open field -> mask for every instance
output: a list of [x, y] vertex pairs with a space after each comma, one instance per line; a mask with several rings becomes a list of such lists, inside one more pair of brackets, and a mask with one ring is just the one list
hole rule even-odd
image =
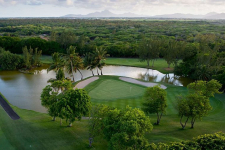
[[[73, 123], [73, 127], [70, 128], [66, 127], [67, 123], [63, 120], [63, 126], [60, 126], [60, 122], [58, 118], [55, 122], [51, 121], [51, 117], [46, 114], [36, 112], [28, 110], [24, 110], [13, 106], [13, 108], [21, 118], [20, 120], [13, 121], [5, 112], [1, 106], [0, 109], [0, 144], [2, 149], [48, 149], [88, 149], [88, 120], [77, 121]], [[225, 118], [224, 120], [225, 112], [225, 94], [217, 95], [213, 98], [210, 99], [213, 109], [208, 117], [204, 117], [202, 121], [197, 120], [194, 129], [190, 129], [190, 122], [187, 126], [185, 130], [181, 130], [181, 127], [179, 123], [179, 118], [175, 109], [175, 96], [179, 94], [185, 94], [188, 90], [184, 87], [179, 87], [167, 84], [165, 85], [169, 88], [166, 89], [167, 93], [168, 103], [167, 114], [162, 117], [161, 124], [158, 126], [154, 126], [153, 131], [145, 135], [150, 142], [169, 142], [185, 140], [189, 140], [196, 136], [208, 133], [214, 133], [220, 131], [225, 132]], [[142, 93], [146, 89], [144, 87], [118, 80], [119, 77], [107, 76], [100, 76], [100, 79], [90, 84], [86, 88], [90, 95], [95, 96], [95, 93], [91, 93], [91, 91], [99, 91], [101, 94], [96, 99], [92, 98], [93, 104], [102, 103], [111, 106], [117, 107], [122, 109], [127, 105], [134, 107], [141, 107], [142, 100], [141, 99]], [[103, 139], [95, 139], [93, 144], [94, 148], [92, 149], [106, 149], [107, 145], [106, 141]], [[124, 88], [131, 87], [136, 89], [139, 94], [134, 93], [130, 96], [129, 91]], [[153, 124], [156, 119], [156, 115], [149, 115]], [[118, 99], [114, 97], [116, 93], [118, 95], [122, 94], [123, 98]], [[108, 95], [107, 91], [100, 91], [102, 90], [109, 90], [113, 92]], [[118, 90], [114, 88], [122, 86], [125, 90], [118, 88]]]
[[51, 64], [53, 62], [52, 57], [53, 56], [46, 55], [42, 55], [40, 58], [41, 62], [45, 64]]
[[[106, 60], [106, 64], [109, 65], [116, 65], [131, 66], [136, 67], [147, 68], [147, 63], [146, 61], [142, 62], [137, 58], [107, 58]], [[154, 67], [152, 67], [152, 62], [150, 62], [150, 68], [154, 70], [157, 70], [163, 73], [169, 73], [173, 72], [173, 67], [174, 67], [171, 63], [171, 70], [166, 70], [164, 69], [168, 67], [168, 66], [167, 62], [163, 59], [157, 59], [154, 64]]]

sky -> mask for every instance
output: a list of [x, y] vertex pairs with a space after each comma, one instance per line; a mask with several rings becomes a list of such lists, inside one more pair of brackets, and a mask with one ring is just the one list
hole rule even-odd
[[83, 15], [94, 12], [99, 11], [108, 10], [116, 14], [118, 14], [130, 12], [142, 15], [146, 15], [150, 16], [166, 14], [180, 13], [201, 15], [206, 14], [210, 12], [225, 13], [225, 0], [0, 0], [0, 17], [58, 17], [63, 16], [69, 14], [83, 14]]

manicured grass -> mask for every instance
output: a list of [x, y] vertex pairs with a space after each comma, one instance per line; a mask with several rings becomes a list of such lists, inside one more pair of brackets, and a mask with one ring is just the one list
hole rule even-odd
[[[187, 125], [186, 130], [181, 130], [180, 121], [175, 108], [176, 104], [176, 99], [174, 98], [178, 95], [184, 95], [188, 92], [186, 87], [180, 87], [168, 84], [164, 84], [169, 88], [166, 89], [167, 93], [167, 104], [168, 102], [167, 114], [163, 116], [161, 122], [159, 126], [154, 125], [154, 129], [151, 133], [147, 133], [146, 136], [150, 143], [155, 142], [155, 143], [162, 142], [168, 142], [186, 140], [190, 140], [194, 137], [204, 134], [209, 134], [221, 131], [225, 133], [225, 118], [224, 120], [225, 112], [225, 94], [216, 94], [214, 98], [210, 98], [210, 102], [213, 108], [209, 115], [201, 120], [197, 120], [195, 124], [195, 128], [190, 130], [190, 121]], [[101, 94], [98, 98], [92, 98], [92, 104], [104, 104], [122, 109], [128, 105], [132, 107], [136, 107], [141, 108], [143, 101], [141, 97], [131, 98], [123, 98], [115, 99], [103, 100], [107, 96], [107, 92]], [[86, 87], [87, 91], [92, 91], [88, 94], [92, 95], [91, 92], [96, 91], [97, 92], [103, 90], [107, 90], [106, 86], [100, 83], [111, 79], [111, 76], [103, 76], [98, 80], [94, 82]], [[107, 85], [107, 87], [111, 86], [116, 87], [118, 77], [112, 77], [115, 81]], [[156, 114], [149, 115], [153, 124], [156, 120]], [[118, 92], [118, 94], [123, 92], [123, 90]], [[143, 91], [146, 89], [144, 87]]]
[[[109, 65], [117, 65], [132, 66], [136, 67], [147, 68], [147, 64], [146, 60], [145, 62], [139, 62], [141, 61], [137, 58], [107, 58], [106, 60], [106, 64]], [[173, 67], [174, 67], [172, 63], [171, 66], [171, 70], [166, 70], [165, 68], [169, 67], [168, 66], [167, 62], [163, 59], [157, 59], [154, 64], [154, 67], [152, 67], [152, 62], [150, 62], [150, 68], [156, 70], [160, 71], [161, 72], [167, 74], [165, 73], [169, 73], [173, 72]]]
[[[0, 107], [0, 149], [72, 149], [90, 149], [88, 146], [88, 120], [77, 121], [73, 123], [73, 127], [69, 128], [64, 119], [63, 126], [60, 126], [59, 118], [57, 118], [56, 122], [51, 121], [51, 118], [46, 114], [20, 109], [14, 106], [13, 108], [19, 115], [21, 119], [14, 121], [6, 114], [2, 107]], [[225, 94], [220, 95], [216, 94], [215, 97], [210, 99], [213, 109], [208, 116], [203, 118], [202, 121], [197, 120], [194, 129], [190, 129], [190, 121], [185, 130], [181, 130], [181, 128], [175, 107], [176, 103], [175, 96], [181, 94], [187, 94], [187, 88], [165, 84], [168, 88], [166, 89], [167, 93], [168, 103], [167, 114], [163, 116], [159, 126], [154, 126], [152, 133], [146, 133], [146, 137], [150, 143], [155, 142], [169, 142], [185, 140], [189, 140], [196, 136], [208, 133], [214, 133], [220, 131], [225, 132]], [[142, 100], [141, 99], [141, 94], [136, 97], [129, 97], [129, 90], [124, 90], [118, 91], [111, 87], [111, 90], [114, 90], [119, 93], [126, 91], [127, 95], [120, 99], [112, 98], [107, 97], [107, 92], [103, 92], [104, 96], [94, 99], [92, 97], [92, 103], [97, 104], [99, 103], [124, 109], [128, 104], [132, 107], [141, 107]], [[108, 76], [100, 76], [100, 79], [90, 84], [85, 89], [90, 92], [95, 90], [95, 88], [108, 90], [104, 87], [112, 85], [116, 88], [116, 84], [122, 86], [125, 88], [131, 86], [144, 91], [145, 87], [124, 82], [119, 80], [118, 77]], [[103, 139], [95, 139], [93, 144], [94, 148], [92, 149], [107, 149], [107, 142]], [[156, 120], [156, 114], [149, 115], [153, 124]], [[109, 83], [106, 85], [101, 83]], [[114, 96], [113, 92], [110, 96]], [[109, 98], [106, 100], [103, 98]], [[104, 82], [109, 81], [111, 82]]]
[[120, 108], [124, 108], [128, 105], [132, 107], [140, 107], [141, 105], [142, 100], [141, 98], [144, 92], [146, 87], [143, 86], [130, 83], [119, 80], [119, 77], [115, 76], [99, 76], [101, 77], [97, 80], [93, 82], [86, 87], [85, 88], [90, 96], [91, 96], [91, 100], [93, 104], [105, 104], [113, 107]]

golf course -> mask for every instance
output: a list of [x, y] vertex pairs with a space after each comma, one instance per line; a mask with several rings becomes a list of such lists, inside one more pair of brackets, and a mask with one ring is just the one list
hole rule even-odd
[[[35, 112], [30, 110], [21, 109], [11, 105], [15, 112], [20, 116], [20, 120], [12, 120], [7, 114], [1, 106], [0, 109], [0, 144], [2, 149], [104, 149], [107, 147], [107, 143], [105, 139], [95, 139], [92, 148], [89, 148], [88, 137], [88, 119], [83, 119], [80, 121], [75, 121], [72, 127], [67, 127], [67, 123], [64, 119], [61, 127], [59, 118], [54, 122], [48, 114]], [[188, 92], [186, 87], [175, 86], [170, 84], [163, 84], [168, 88], [166, 89], [167, 95], [167, 102], [168, 106], [166, 111], [166, 115], [163, 115], [159, 126], [154, 126], [151, 133], [146, 133], [146, 137], [150, 143], [155, 143], [162, 142], [166, 143], [185, 140], [190, 140], [194, 137], [204, 134], [212, 134], [220, 131], [225, 132], [225, 122], [224, 118], [225, 112], [225, 94], [216, 94], [214, 98], [210, 98], [210, 102], [213, 108], [209, 115], [201, 120], [197, 120], [194, 129], [190, 129], [190, 125], [188, 122], [186, 129], [182, 131], [179, 121], [179, 119], [176, 108], [175, 110], [176, 102], [175, 97], [180, 94], [184, 95]], [[120, 80], [118, 76], [99, 76], [99, 79], [89, 84], [85, 89], [87, 91], [91, 98], [92, 105], [103, 104], [120, 109], [124, 109], [128, 105], [134, 108], [142, 108], [142, 97], [146, 87], [144, 86], [131, 83]], [[156, 115], [152, 114], [150, 117], [152, 124], [156, 121]]]

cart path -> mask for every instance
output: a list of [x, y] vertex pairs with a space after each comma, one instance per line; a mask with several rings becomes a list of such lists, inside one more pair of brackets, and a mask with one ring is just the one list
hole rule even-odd
[[124, 81], [136, 84], [142, 85], [148, 87], [152, 87], [156, 85], [161, 85], [159, 86], [163, 89], [166, 89], [167, 87], [166, 86], [155, 83], [147, 82], [138, 81], [138, 80], [131, 78], [124, 77], [120, 77], [119, 79]]
[[99, 77], [92, 77], [90, 78], [85, 80], [78, 83], [74, 88], [74, 89], [79, 88], [77, 89], [81, 89], [85, 87], [92, 82], [93, 82], [99, 79]]
[[11, 107], [1, 95], [0, 96], [0, 104], [6, 112], [11, 118], [11, 119], [16, 120], [20, 119], [20, 117], [18, 115]]

